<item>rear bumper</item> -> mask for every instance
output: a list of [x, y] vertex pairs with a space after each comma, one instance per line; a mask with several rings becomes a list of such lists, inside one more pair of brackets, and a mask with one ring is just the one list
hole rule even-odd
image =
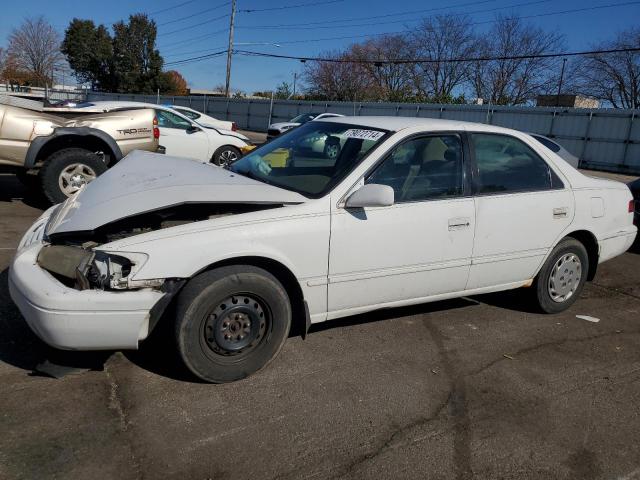
[[619, 255], [627, 251], [633, 243], [636, 237], [637, 231], [637, 226], [631, 225], [613, 236], [599, 240], [600, 251], [599, 254], [599, 262], [603, 262]]
[[111, 292], [96, 290], [76, 290], [65, 286], [37, 264], [37, 256], [43, 244], [38, 242], [26, 247], [19, 251], [10, 267], [9, 278], [10, 295], [34, 333], [48, 344], [56, 348], [71, 350], [136, 349], [140, 341], [146, 338], [149, 332], [150, 309], [166, 294], [150, 289], [144, 289], [133, 291]]

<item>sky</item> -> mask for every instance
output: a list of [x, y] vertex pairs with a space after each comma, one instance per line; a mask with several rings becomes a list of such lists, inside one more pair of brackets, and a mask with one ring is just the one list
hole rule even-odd
[[[640, 13], [640, 1], [625, 0], [456, 0], [446, 2], [434, 0], [303, 0], [237, 0], [235, 43], [237, 49], [297, 56], [314, 56], [320, 53], [342, 49], [368, 35], [408, 30], [423, 17], [442, 13], [469, 14], [479, 33], [486, 32], [497, 13], [527, 16], [554, 13], [525, 20], [546, 29], [561, 32], [565, 37], [567, 51], [587, 49], [595, 42], [611, 38], [615, 31], [637, 24]], [[157, 43], [166, 63], [221, 51], [227, 48], [229, 23], [230, 3], [223, 0], [111, 0], [107, 2], [91, 0], [31, 0], [27, 2], [0, 1], [3, 5], [0, 9], [0, 46], [6, 47], [10, 32], [28, 16], [41, 13], [62, 35], [71, 18], [91, 19], [107, 26], [134, 13], [145, 12], [158, 23]], [[231, 89], [249, 92], [273, 89], [283, 81], [293, 82], [294, 73], [301, 74], [304, 66], [299, 61], [233, 55]], [[211, 89], [225, 82], [226, 54], [213, 58], [173, 67], [182, 73], [191, 88]], [[617, 4], [613, 7], [561, 14], [556, 12], [597, 7]]]

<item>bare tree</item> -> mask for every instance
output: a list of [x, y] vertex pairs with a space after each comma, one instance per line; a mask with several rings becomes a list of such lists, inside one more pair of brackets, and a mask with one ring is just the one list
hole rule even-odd
[[[636, 51], [605, 54], [596, 54], [586, 57], [580, 62], [579, 83], [581, 92], [610, 103], [614, 108], [640, 108], [640, 53]], [[640, 28], [634, 26], [633, 28], [619, 32], [614, 40], [603, 42], [595, 46], [593, 50], [605, 50], [631, 48], [640, 48]]]
[[413, 97], [413, 92], [411, 78], [412, 65], [402, 62], [407, 59], [407, 52], [409, 48], [405, 37], [397, 35], [390, 36], [388, 35], [369, 40], [361, 44], [354, 45], [351, 49], [351, 56], [360, 63], [360, 68], [367, 76], [374, 89], [376, 96], [380, 99], [391, 101], [404, 101]]
[[308, 87], [307, 92], [309, 97], [322, 98], [341, 101], [371, 100], [376, 98], [372, 93], [372, 85], [371, 81], [350, 52], [326, 52], [320, 57], [335, 59], [339, 59], [344, 62], [315, 61], [305, 64], [304, 78]]
[[17, 68], [28, 73], [35, 85], [43, 86], [51, 82], [55, 63], [63, 57], [60, 51], [60, 37], [52, 25], [47, 22], [43, 16], [26, 19], [20, 27], [13, 30], [9, 37], [9, 44], [8, 53], [14, 60]]
[[476, 96], [496, 104], [521, 105], [535, 98], [538, 94], [551, 92], [556, 84], [551, 78], [557, 79], [556, 67], [558, 63], [546, 58], [503, 58], [530, 56], [559, 51], [563, 45], [563, 37], [555, 32], [547, 32], [530, 24], [525, 24], [517, 17], [498, 16], [491, 30], [481, 37], [477, 45], [476, 56], [500, 58], [496, 60], [473, 62], [472, 87]]
[[408, 51], [412, 57], [416, 58], [432, 60], [431, 62], [417, 63], [413, 72], [414, 84], [419, 98], [440, 102], [450, 102], [456, 89], [466, 83], [471, 77], [471, 69], [472, 65], [468, 62], [455, 63], [441, 61], [447, 59], [469, 58], [476, 54], [477, 46], [477, 39], [474, 33], [471, 21], [468, 16], [448, 14], [425, 18], [410, 35], [408, 40], [410, 47]]

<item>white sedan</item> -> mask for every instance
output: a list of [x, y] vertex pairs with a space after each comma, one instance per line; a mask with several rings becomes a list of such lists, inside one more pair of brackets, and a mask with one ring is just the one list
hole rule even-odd
[[247, 137], [237, 132], [203, 125], [189, 118], [171, 107], [141, 102], [109, 101], [98, 101], [79, 104], [74, 108], [87, 112], [92, 111], [103, 112], [126, 108], [155, 108], [160, 134], [160, 144], [166, 149], [165, 154], [190, 158], [213, 163], [222, 166], [228, 165], [241, 157], [244, 151], [251, 143]]
[[[626, 184], [584, 176], [527, 134], [493, 126], [442, 120], [394, 117], [348, 117], [310, 122], [250, 153], [227, 169], [170, 156], [158, 162], [155, 154], [135, 151], [72, 198], [44, 213], [25, 234], [9, 271], [10, 294], [33, 330], [48, 344], [61, 349], [135, 349], [160, 322], [171, 322], [179, 355], [192, 373], [208, 382], [226, 382], [241, 379], [262, 368], [278, 354], [292, 328], [305, 334], [310, 324], [379, 309], [519, 288], [536, 300], [541, 312], [556, 313], [569, 308], [578, 298], [585, 282], [593, 278], [599, 264], [626, 251], [636, 237], [631, 194]], [[308, 138], [344, 139], [338, 157], [321, 161], [298, 145]]]
[[233, 131], [237, 131], [237, 123], [230, 121], [220, 120], [188, 107], [176, 105], [165, 105], [168, 107], [195, 121], [201, 125], [207, 127]]

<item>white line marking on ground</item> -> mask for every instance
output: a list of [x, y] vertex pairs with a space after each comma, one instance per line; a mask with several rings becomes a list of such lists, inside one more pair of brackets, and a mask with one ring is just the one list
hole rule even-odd
[[586, 315], [576, 315], [576, 318], [588, 321], [593, 323], [597, 323], [600, 322], [600, 319], [598, 318]]

